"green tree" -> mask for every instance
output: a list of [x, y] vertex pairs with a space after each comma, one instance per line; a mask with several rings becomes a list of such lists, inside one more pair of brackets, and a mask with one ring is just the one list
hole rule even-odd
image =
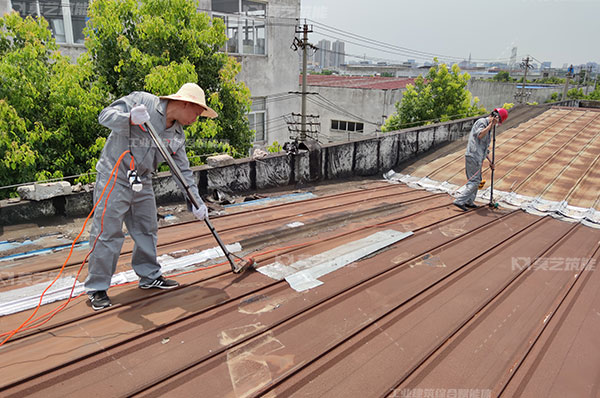
[[565, 79], [564, 79], [554, 76], [550, 77], [548, 77], [537, 79], [535, 79], [535, 82], [542, 84], [563, 84], [565, 83]]
[[[0, 18], [0, 97], [2, 118], [0, 151], [4, 160], [0, 172], [3, 185], [20, 183], [87, 172], [92, 169], [102, 147], [97, 147], [97, 141], [105, 132], [96, 121], [99, 111], [106, 105], [107, 92], [104, 86], [92, 79], [91, 64], [88, 57], [82, 56], [77, 64], [70, 63], [68, 58], [60, 55], [46, 20], [28, 17], [23, 19], [15, 12]], [[3, 192], [2, 197], [8, 196]]]
[[277, 142], [279, 141], [274, 141], [271, 145], [267, 147], [267, 151], [270, 153], [275, 153], [279, 152], [283, 150], [281, 145]]
[[583, 91], [583, 89], [579, 88], [580, 89], [574, 88], [567, 90], [567, 99], [585, 99], [586, 97]]
[[458, 65], [454, 64], [450, 70], [446, 64], [439, 64], [436, 59], [436, 64], [431, 68], [425, 78], [421, 76], [417, 77], [414, 85], [408, 85], [400, 103], [396, 103], [396, 112], [387, 119], [383, 127], [383, 131], [392, 131], [407, 127], [411, 127], [473, 116], [485, 113], [485, 109], [479, 106], [477, 96], [473, 101], [471, 93], [465, 88], [470, 77], [467, 73], [461, 74]]
[[492, 80], [494, 81], [501, 82], [510, 82], [511, 80], [510, 76], [508, 71], [500, 71], [494, 76]]
[[600, 101], [600, 88], [597, 88], [588, 95], [588, 99], [593, 100]]
[[559, 101], [560, 99], [561, 94], [557, 92], [553, 92], [549, 99], [545, 101], [546, 103]]
[[198, 4], [197, 0], [96, 0], [90, 3], [86, 45], [89, 51], [96, 77], [108, 86], [114, 99], [134, 91], [147, 91], [157, 95], [167, 95], [175, 92], [186, 82], [196, 82], [205, 90], [208, 104], [220, 114], [215, 120], [202, 120], [187, 128], [188, 152], [192, 164], [201, 164], [201, 155], [216, 151], [227, 151], [236, 157], [246, 155], [252, 145], [254, 131], [250, 130], [246, 115], [250, 108], [250, 92], [244, 84], [234, 80], [241, 67], [235, 59], [219, 51], [227, 40], [223, 20], [218, 18], [211, 19], [207, 14], [197, 12]]

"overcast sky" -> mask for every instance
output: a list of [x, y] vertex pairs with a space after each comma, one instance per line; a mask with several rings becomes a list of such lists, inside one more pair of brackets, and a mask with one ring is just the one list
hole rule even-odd
[[[302, 0], [302, 17], [368, 38], [418, 51], [465, 58], [471, 53], [474, 60], [510, 59], [512, 46], [518, 48], [518, 62], [527, 55], [531, 55], [541, 62], [551, 61], [553, 67], [561, 67], [565, 63], [578, 65], [591, 61], [600, 63], [600, 0], [508, 0], [500, 1], [478, 0], [369, 0], [363, 1], [333, 0]], [[334, 36], [346, 42], [345, 53], [401, 61], [411, 58], [422, 64], [426, 59], [406, 54], [394, 54], [382, 52], [348, 43], [361, 41], [328, 31], [316, 24], [308, 39], [314, 43], [323, 38], [332, 41], [336, 40], [323, 34]], [[357, 60], [348, 56], [346, 62]], [[382, 47], [373, 43], [371, 47]]]

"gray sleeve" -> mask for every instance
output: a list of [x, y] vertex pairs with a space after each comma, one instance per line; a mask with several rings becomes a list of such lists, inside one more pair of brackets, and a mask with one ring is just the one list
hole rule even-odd
[[148, 107], [151, 103], [151, 95], [143, 92], [134, 92], [117, 100], [100, 112], [98, 119], [100, 124], [110, 129], [117, 134], [125, 135], [129, 134], [130, 124], [130, 111], [133, 106], [137, 104], [144, 104]]
[[[173, 159], [181, 171], [181, 172], [189, 187], [190, 192], [200, 204], [204, 203], [199, 194], [198, 188], [194, 181], [193, 173], [190, 168], [189, 161], [185, 149], [185, 145], [181, 145], [177, 152], [172, 154]], [[187, 195], [184, 186], [180, 183], [178, 179], [175, 179], [177, 184], [184, 194], [187, 201]], [[188, 200], [188, 210], [191, 210], [191, 204]]]
[[475, 128], [475, 135], [477, 139], [479, 139], [478, 135], [486, 126], [478, 120], [476, 123]]

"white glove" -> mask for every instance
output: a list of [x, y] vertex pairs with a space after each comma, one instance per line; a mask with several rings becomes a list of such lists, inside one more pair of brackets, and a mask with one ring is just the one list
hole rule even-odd
[[133, 107], [130, 112], [130, 119], [133, 124], [137, 125], [141, 125], [146, 122], [150, 121], [150, 117], [145, 106], [146, 105], [140, 104]]
[[207, 218], [208, 218], [208, 210], [205, 204], [201, 203], [199, 208], [196, 208], [196, 207], [192, 205], [192, 211], [195, 216], [198, 220], [203, 220]]

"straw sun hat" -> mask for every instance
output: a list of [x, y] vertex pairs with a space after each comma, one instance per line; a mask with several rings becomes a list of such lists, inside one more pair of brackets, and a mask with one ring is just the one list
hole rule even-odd
[[215, 118], [219, 115], [212, 109], [206, 105], [205, 96], [203, 89], [194, 83], [186, 83], [181, 87], [177, 93], [167, 96], [162, 96], [158, 98], [165, 99], [183, 101], [190, 102], [199, 105], [205, 109], [200, 116], [211, 118]]

